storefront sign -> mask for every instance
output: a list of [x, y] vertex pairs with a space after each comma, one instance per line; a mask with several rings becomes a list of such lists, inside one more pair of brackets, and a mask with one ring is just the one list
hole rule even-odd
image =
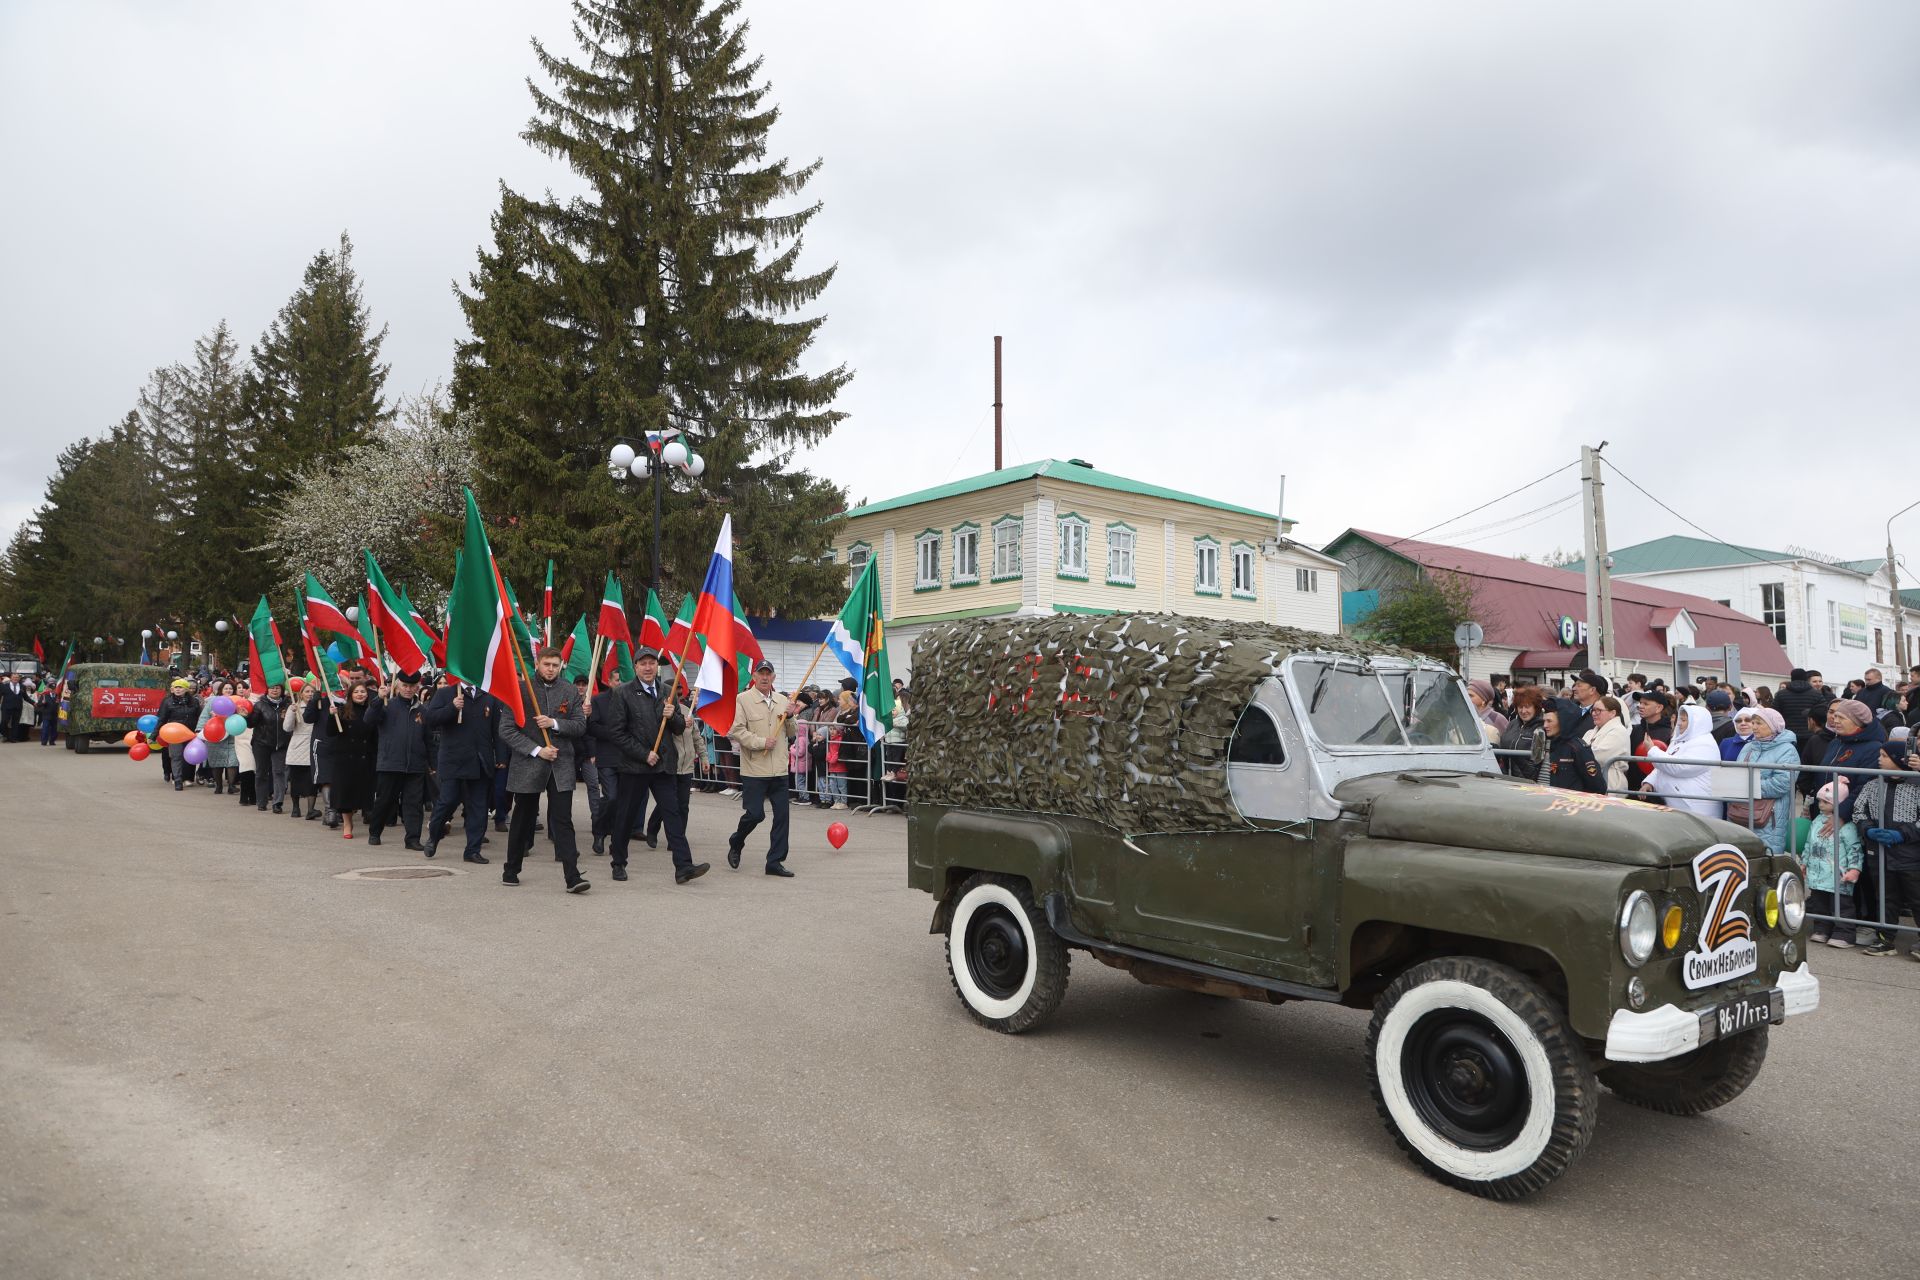
[[136, 718], [157, 711], [166, 694], [165, 689], [112, 686], [102, 686], [94, 688], [92, 699], [92, 713], [95, 718]]
[[1584, 646], [1587, 642], [1587, 624], [1564, 614], [1559, 620], [1557, 630], [1557, 638], [1562, 647]]
[[1868, 649], [1868, 617], [1865, 608], [1841, 604], [1837, 607], [1838, 625], [1838, 640], [1840, 647]]

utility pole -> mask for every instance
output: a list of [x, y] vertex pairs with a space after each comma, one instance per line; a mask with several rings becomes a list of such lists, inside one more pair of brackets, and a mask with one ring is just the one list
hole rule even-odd
[[1890, 603], [1894, 620], [1896, 663], [1903, 669], [1913, 665], [1906, 654], [1904, 634], [1904, 613], [1900, 596], [1897, 564], [1891, 536], [1891, 525], [1894, 519], [1919, 506], [1920, 502], [1914, 502], [1894, 513], [1887, 521], [1887, 543], [1886, 552], [1890, 586]]
[[1588, 666], [1611, 680], [1614, 675], [1611, 664], [1616, 656], [1613, 638], [1613, 614], [1604, 508], [1601, 454], [1608, 442], [1604, 440], [1597, 447], [1582, 446], [1581, 457], [1584, 568]]
[[1004, 466], [1003, 459], [1002, 338], [999, 334], [994, 336], [994, 471], [1002, 470]]

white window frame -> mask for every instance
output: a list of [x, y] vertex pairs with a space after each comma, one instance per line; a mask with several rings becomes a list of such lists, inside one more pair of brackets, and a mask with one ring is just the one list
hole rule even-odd
[[[1762, 608], [1761, 617], [1763, 624], [1768, 626], [1783, 647], [1787, 641], [1787, 616], [1785, 583], [1762, 583], [1760, 587]], [[1771, 592], [1777, 605], [1770, 610], [1766, 604]]]
[[1194, 538], [1195, 563], [1194, 594], [1199, 596], [1218, 597], [1223, 595], [1220, 585], [1219, 566], [1221, 543], [1208, 535]]
[[1308, 568], [1296, 567], [1296, 592], [1314, 594], [1318, 594], [1318, 570], [1314, 568]]
[[916, 566], [915, 592], [937, 591], [941, 587], [940, 564], [940, 546], [945, 534], [942, 530], [929, 529], [922, 532], [915, 540]]
[[1837, 600], [1827, 600], [1827, 614], [1829, 641], [1828, 646], [1830, 651], [1837, 652], [1839, 648], [1838, 633]]
[[[1111, 522], [1106, 527], [1107, 542], [1106, 581], [1108, 585], [1131, 587], [1136, 585], [1138, 538], [1137, 530], [1123, 522]], [[1123, 536], [1125, 543], [1124, 547], [1116, 548], [1115, 535]]]
[[[1059, 578], [1077, 581], [1087, 581], [1089, 577], [1088, 561], [1089, 557], [1090, 523], [1076, 513], [1069, 512], [1057, 518], [1057, 554], [1056, 573]], [[1069, 560], [1069, 549], [1078, 549], [1077, 562]]]
[[[1229, 545], [1232, 597], [1241, 600], [1254, 600], [1258, 598], [1257, 586], [1258, 561], [1255, 547], [1239, 540]], [[1245, 586], [1241, 587], [1243, 561], [1245, 569]]]
[[993, 559], [990, 580], [995, 583], [1018, 580], [1024, 578], [1023, 555], [1024, 519], [1010, 514], [993, 522]]
[[980, 582], [979, 565], [979, 526], [970, 522], [965, 522], [951, 529], [952, 545], [950, 556], [950, 580], [953, 585], [974, 585]]
[[864, 541], [857, 541], [849, 546], [847, 562], [848, 567], [847, 578], [847, 586], [850, 591], [868, 562], [872, 559], [873, 551], [872, 545]]

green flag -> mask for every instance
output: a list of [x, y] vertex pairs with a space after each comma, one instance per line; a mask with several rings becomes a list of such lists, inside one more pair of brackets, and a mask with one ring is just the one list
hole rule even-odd
[[415, 630], [405, 601], [386, 579], [370, 549], [364, 549], [368, 591], [363, 597], [360, 624], [363, 631], [374, 630], [384, 644], [387, 656], [402, 673], [416, 672], [429, 663], [431, 650]]
[[263, 696], [271, 685], [286, 685], [287, 673], [267, 598], [263, 594], [248, 625], [249, 639], [249, 687], [254, 696]]
[[509, 615], [514, 626], [514, 632], [521, 647], [520, 652], [521, 660], [530, 667], [536, 658], [540, 647], [534, 634], [526, 623], [510, 582], [501, 574], [501, 582], [504, 587], [509, 607]]
[[570, 681], [578, 677], [591, 677], [592, 643], [585, 615], [581, 615], [565, 644], [566, 662], [562, 675], [563, 679]]
[[466, 490], [465, 540], [448, 606], [447, 670], [458, 679], [474, 685], [500, 700], [518, 724], [525, 724], [524, 706], [519, 689], [520, 675], [505, 622], [509, 611], [508, 595], [494, 560], [471, 490]]
[[894, 701], [875, 560], [869, 560], [840, 614], [831, 627], [825, 644], [857, 683], [860, 724], [869, 747], [877, 746], [893, 723]]

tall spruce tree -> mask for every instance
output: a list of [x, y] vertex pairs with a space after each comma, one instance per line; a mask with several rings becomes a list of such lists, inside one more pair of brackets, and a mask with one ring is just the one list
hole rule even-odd
[[353, 245], [344, 231], [335, 249], [318, 253], [306, 267], [301, 284], [251, 351], [252, 367], [245, 386], [246, 410], [264, 447], [260, 460], [263, 497], [285, 494], [300, 469], [329, 463], [372, 438], [375, 428], [393, 416], [383, 394], [389, 367], [378, 359], [388, 330], [384, 326], [375, 332], [352, 259]]
[[492, 239], [461, 298], [472, 336], [458, 348], [454, 397], [473, 422], [483, 510], [503, 524], [493, 542], [511, 574], [529, 582], [555, 557], [574, 581], [556, 587], [571, 599], [592, 600], [608, 567], [642, 578], [650, 566], [652, 502], [644, 487], [610, 480], [604, 460], [615, 439], [680, 427], [707, 464], [699, 481], [675, 474], [665, 506], [661, 571], [669, 597], [697, 585], [725, 509], [735, 514], [737, 581], [749, 609], [793, 615], [831, 611], [845, 589], [841, 572], [821, 563], [844, 493], [793, 464], [797, 448], [822, 441], [843, 416], [831, 403], [852, 374], [843, 366], [812, 374], [800, 367], [825, 317], [799, 314], [819, 299], [834, 270], [798, 274], [802, 232], [820, 206], [796, 202], [817, 167], [766, 157], [775, 118], [735, 0], [574, 0], [578, 61], [534, 49], [552, 90], [530, 83], [536, 111], [523, 137], [585, 179], [587, 193], [566, 201], [503, 190]]

